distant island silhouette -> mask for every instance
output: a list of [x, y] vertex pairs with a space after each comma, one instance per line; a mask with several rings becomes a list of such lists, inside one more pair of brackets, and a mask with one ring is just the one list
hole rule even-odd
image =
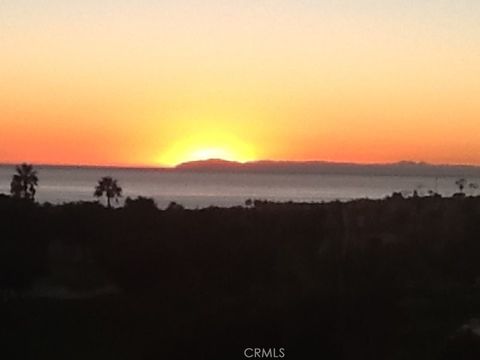
[[480, 176], [480, 167], [471, 165], [439, 165], [422, 162], [402, 161], [394, 163], [376, 164], [342, 163], [323, 161], [277, 161], [265, 160], [242, 163], [220, 159], [203, 160], [186, 162], [178, 165], [173, 170], [200, 172], [233, 172], [266, 173], [309, 174], [363, 175], [396, 176], [476, 176]]
[[[154, 166], [104, 165], [62, 164], [33, 164], [38, 168], [49, 168], [66, 169], [70, 168], [81, 169], [119, 169], [150, 170], [172, 172], [209, 172], [279, 174], [308, 174], [378, 176], [420, 176], [443, 177], [480, 177], [480, 166], [463, 164], [433, 164], [421, 161], [402, 161], [390, 163], [370, 163], [336, 162], [318, 160], [306, 161], [271, 160], [262, 160], [246, 162], [239, 162], [220, 159], [209, 159], [183, 162], [173, 167]], [[3, 163], [0, 167], [11, 167], [16, 165]]]

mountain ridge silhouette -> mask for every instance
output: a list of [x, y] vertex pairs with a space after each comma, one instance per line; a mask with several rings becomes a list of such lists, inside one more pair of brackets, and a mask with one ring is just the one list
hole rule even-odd
[[480, 166], [466, 165], [432, 164], [420, 161], [402, 161], [391, 163], [376, 163], [368, 164], [344, 162], [314, 161], [284, 161], [264, 160], [247, 162], [243, 163], [239, 162], [220, 159], [209, 159], [185, 162], [178, 165], [173, 169], [177, 171], [206, 172], [237, 172], [280, 173], [317, 174], [360, 175], [410, 176], [414, 175], [423, 176], [447, 176], [480, 177]]

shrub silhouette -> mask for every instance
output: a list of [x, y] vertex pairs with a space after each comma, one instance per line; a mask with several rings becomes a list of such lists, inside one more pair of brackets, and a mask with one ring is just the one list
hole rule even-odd
[[154, 200], [154, 199], [146, 197], [138, 196], [140, 197], [134, 198], [127, 197], [125, 201], [125, 209], [129, 210], [142, 212], [147, 211], [158, 210], [157, 206]]
[[176, 201], [173, 201], [169, 203], [166, 210], [171, 211], [179, 211], [184, 210], [184, 206], [175, 202]]

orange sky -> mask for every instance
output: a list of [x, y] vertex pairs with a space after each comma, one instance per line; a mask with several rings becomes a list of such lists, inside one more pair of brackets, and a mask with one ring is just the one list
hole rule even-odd
[[242, 161], [261, 159], [352, 161], [361, 162], [388, 162], [402, 160], [421, 160], [436, 163], [480, 163], [480, 2], [471, 0], [421, 0], [417, 2], [358, 0], [321, 1], [265, 0], [234, 3], [226, 0], [130, 1], [89, 0], [76, 4], [55, 0], [20, 0], [0, 6], [0, 162], [125, 165], [170, 165], [187, 160], [216, 157]]

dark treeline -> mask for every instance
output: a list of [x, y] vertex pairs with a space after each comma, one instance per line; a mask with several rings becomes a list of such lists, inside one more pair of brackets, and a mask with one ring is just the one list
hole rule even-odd
[[[443, 198], [436, 196], [405, 199], [399, 195], [383, 200], [360, 200], [347, 203], [305, 204], [256, 202], [249, 207], [186, 210], [177, 205], [160, 211], [149, 198], [127, 199], [124, 207], [113, 209], [94, 203], [73, 203], [56, 206], [0, 196], [0, 286], [3, 290], [1, 334], [3, 349], [22, 354], [15, 358], [123, 359], [163, 358], [168, 359], [242, 359], [245, 347], [285, 348], [287, 359], [325, 358], [331, 359], [460, 359], [479, 355], [479, 343], [473, 332], [456, 330], [480, 313], [480, 198], [469, 197]], [[108, 283], [118, 289], [110, 295], [72, 299], [41, 298], [42, 285], [55, 284], [83, 295]]]

